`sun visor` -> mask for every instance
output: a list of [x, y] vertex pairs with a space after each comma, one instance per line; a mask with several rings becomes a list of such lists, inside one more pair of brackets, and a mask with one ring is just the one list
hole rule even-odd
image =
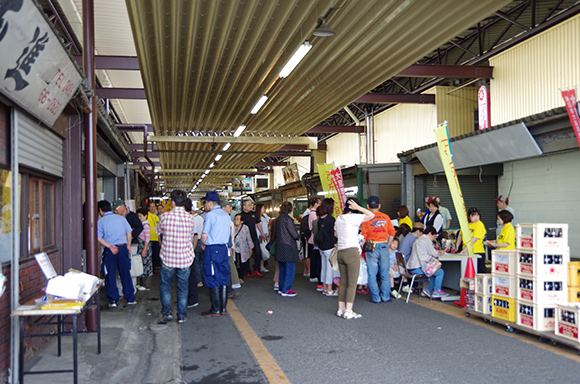
[[[500, 163], [542, 155], [542, 151], [524, 123], [519, 123], [507, 127], [487, 132], [451, 142], [451, 148], [456, 170], [489, 164]], [[444, 170], [439, 154], [438, 146], [435, 146], [430, 148], [416, 152], [417, 157], [430, 174], [439, 173], [443, 172]]]

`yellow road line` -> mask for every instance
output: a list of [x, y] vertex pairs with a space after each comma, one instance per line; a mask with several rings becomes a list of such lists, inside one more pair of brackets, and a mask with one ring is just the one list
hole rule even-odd
[[267, 349], [233, 302], [230, 299], [227, 304], [227, 309], [236, 326], [249, 347], [270, 383], [290, 383], [286, 376]]
[[427, 298], [419, 299], [412, 297], [410, 301], [413, 303], [421, 306], [462, 320], [475, 325], [483, 327], [505, 336], [518, 339], [523, 342], [533, 345], [550, 352], [568, 358], [577, 362], [580, 362], [580, 357], [577, 352], [578, 350], [571, 347], [561, 348], [556, 347], [540, 342], [538, 336], [524, 332], [520, 334], [505, 332], [505, 327], [498, 327], [498, 326], [483, 322], [482, 318], [475, 315], [468, 318], [465, 316], [465, 312], [463, 308], [458, 307], [445, 304], [439, 301], [431, 301]]

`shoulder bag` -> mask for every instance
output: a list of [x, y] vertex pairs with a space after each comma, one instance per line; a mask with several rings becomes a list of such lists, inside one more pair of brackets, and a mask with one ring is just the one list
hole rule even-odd
[[422, 269], [424, 273], [427, 277], [430, 277], [434, 275], [441, 267], [441, 263], [437, 258], [433, 257], [432, 256], [430, 260], [426, 262], [422, 262]]

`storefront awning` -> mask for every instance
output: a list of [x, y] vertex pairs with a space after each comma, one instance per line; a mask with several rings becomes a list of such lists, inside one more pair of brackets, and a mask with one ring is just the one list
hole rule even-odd
[[[500, 163], [542, 155], [542, 151], [524, 123], [519, 123], [514, 125], [453, 141], [450, 144], [452, 150], [456, 170], [496, 163]], [[437, 146], [433, 146], [415, 153], [417, 157], [430, 174], [436, 173], [440, 173], [444, 171], [440, 158]]]

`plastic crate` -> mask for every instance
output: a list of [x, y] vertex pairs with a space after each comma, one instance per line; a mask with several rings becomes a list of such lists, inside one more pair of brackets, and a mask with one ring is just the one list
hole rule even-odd
[[516, 276], [500, 275], [492, 274], [492, 295], [500, 296], [506, 298], [510, 298], [515, 299], [517, 294], [516, 285]]
[[580, 261], [572, 261], [568, 263], [568, 285], [571, 286], [580, 286]]
[[508, 298], [492, 295], [492, 317], [511, 322], [515, 323], [516, 319], [516, 300]]
[[492, 262], [492, 266], [491, 273], [497, 273], [510, 274], [514, 276], [516, 275], [517, 262], [516, 251], [514, 250], [493, 250], [491, 258]]
[[517, 274], [536, 276], [543, 276], [551, 278], [558, 278], [567, 279], [568, 273], [568, 268], [570, 257], [569, 246], [564, 249], [558, 250], [526, 250], [518, 249], [516, 258], [517, 262]]
[[517, 324], [538, 331], [551, 331], [555, 329], [555, 304], [550, 306], [546, 306], [538, 304], [525, 302], [518, 300], [516, 302], [517, 320]]
[[568, 301], [571, 302], [580, 302], [580, 286], [569, 286], [568, 289]]
[[518, 275], [516, 280], [517, 292], [516, 299], [534, 303], [545, 305], [561, 302], [566, 302], [568, 293], [567, 284], [567, 280], [563, 279], [556, 279], [533, 277], [526, 275]]
[[479, 273], [475, 275], [475, 293], [482, 295], [492, 295], [492, 274]]
[[573, 303], [563, 303], [561, 304], [556, 304], [556, 313], [555, 334], [570, 339], [577, 341], [580, 341], [578, 324], [580, 315], [580, 305]]
[[476, 294], [475, 297], [475, 311], [484, 314], [488, 315], [492, 313], [492, 296], [490, 295], [486, 295]]
[[521, 248], [536, 250], [547, 248], [552, 249], [562, 249], [568, 247], [568, 224], [558, 223], [521, 223], [516, 225], [516, 235], [517, 243], [516, 247]]

